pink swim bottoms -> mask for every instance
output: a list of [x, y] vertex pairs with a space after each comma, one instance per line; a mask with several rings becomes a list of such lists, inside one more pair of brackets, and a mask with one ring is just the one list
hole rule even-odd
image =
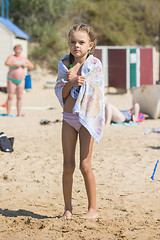
[[79, 116], [80, 115], [71, 113], [63, 112], [63, 120], [73, 127], [78, 133], [82, 125], [79, 121]]

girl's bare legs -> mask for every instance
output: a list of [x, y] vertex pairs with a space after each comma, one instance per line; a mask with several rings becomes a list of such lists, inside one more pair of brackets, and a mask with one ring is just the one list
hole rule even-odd
[[11, 109], [12, 103], [13, 98], [16, 91], [17, 86], [12, 82], [13, 81], [8, 80], [7, 85], [7, 91], [8, 95], [7, 102], [7, 115], [10, 116]]
[[63, 186], [63, 193], [65, 206], [65, 210], [63, 215], [62, 217], [63, 219], [67, 219], [71, 218], [72, 212], [72, 202], [71, 204], [72, 193], [73, 175], [75, 167], [75, 151], [77, 139], [77, 136], [78, 134], [76, 130], [66, 122], [64, 121], [63, 120], [62, 133], [62, 143], [64, 160], [63, 167], [63, 174], [62, 178]]
[[87, 129], [82, 126], [79, 133], [80, 145], [80, 167], [82, 174], [84, 178], [85, 184], [88, 200], [88, 212], [82, 217], [87, 218], [95, 218], [99, 215], [98, 214], [96, 206], [96, 187], [95, 178], [92, 170], [91, 163], [91, 159], [93, 144], [94, 140], [91, 136], [87, 130]]
[[105, 110], [105, 121], [106, 125], [110, 125], [111, 121], [114, 121], [116, 123], [121, 123], [125, 121], [125, 117], [124, 116], [121, 112], [120, 110], [119, 110], [113, 105], [109, 103], [107, 105], [106, 103]]
[[25, 83], [25, 81], [23, 81], [18, 85], [17, 86], [16, 92], [17, 96], [17, 116], [21, 116], [22, 112], [21, 114], [22, 106], [22, 99]]

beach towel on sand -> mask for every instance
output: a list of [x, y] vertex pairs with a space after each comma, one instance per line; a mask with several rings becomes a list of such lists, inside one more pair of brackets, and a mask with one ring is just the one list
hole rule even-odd
[[124, 122], [120, 123], [111, 123], [112, 126], [126, 126], [130, 127], [133, 126], [131, 127], [136, 126], [141, 124], [138, 122], [132, 122], [126, 123], [128, 122]]
[[[9, 116], [5, 113], [1, 114], [0, 115], [1, 116], [5, 117]], [[16, 117], [18, 115], [12, 114], [10, 114], [10, 117]]]
[[[85, 80], [84, 84], [80, 87], [73, 87], [71, 91], [71, 96], [75, 99], [77, 99], [73, 109], [73, 114], [79, 113], [79, 121], [89, 132], [94, 139], [99, 142], [102, 136], [102, 132], [104, 124], [105, 117], [104, 90], [104, 81], [101, 61], [92, 55], [90, 55], [86, 60], [83, 65], [81, 71], [81, 76], [85, 76]], [[66, 74], [68, 69], [63, 63], [62, 60], [69, 57], [68, 55], [60, 59], [58, 66], [58, 76], [55, 88], [55, 92], [62, 107], [64, 107], [64, 100], [62, 97], [62, 92], [63, 88], [67, 82]]]

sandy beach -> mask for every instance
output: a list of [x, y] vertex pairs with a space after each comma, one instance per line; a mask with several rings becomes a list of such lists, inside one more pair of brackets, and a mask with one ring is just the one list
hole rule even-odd
[[[14, 145], [15, 149], [13, 153], [0, 152], [0, 180], [1, 184], [0, 199], [0, 240], [103, 240], [160, 240], [160, 165], [155, 175], [155, 180], [151, 180], [151, 176], [156, 162], [160, 157], [159, 152], [160, 148], [159, 139], [160, 135], [157, 133], [142, 134], [145, 130], [160, 127], [160, 120], [148, 119], [136, 126], [115, 126], [105, 127], [103, 137], [98, 145], [95, 141], [92, 159], [93, 170], [96, 178], [97, 194], [97, 206], [99, 214], [98, 219], [85, 220], [80, 217], [87, 211], [87, 200], [82, 176], [79, 169], [79, 145], [77, 146], [76, 157], [76, 169], [74, 174], [73, 197], [73, 216], [71, 220], [62, 220], [58, 217], [62, 215], [64, 209], [61, 180], [62, 168], [61, 127], [62, 114], [62, 110], [52, 88], [44, 88], [45, 81], [55, 81], [55, 77], [46, 73], [36, 72], [32, 72], [32, 89], [24, 94], [23, 99], [23, 109], [24, 117], [0, 117], [0, 132], [4, 132], [9, 137], [15, 137]], [[111, 93], [107, 95], [107, 99], [121, 109], [127, 109], [131, 107], [132, 101], [132, 97], [131, 93], [120, 94], [116, 93]], [[55, 121], [57, 119], [61, 121], [48, 125], [40, 125], [41, 120]], [[0, 105], [6, 102], [7, 94], [0, 92]], [[16, 102], [14, 97], [12, 113], [16, 114], [15, 106]], [[7, 111], [1, 108], [0, 113], [4, 113]]]

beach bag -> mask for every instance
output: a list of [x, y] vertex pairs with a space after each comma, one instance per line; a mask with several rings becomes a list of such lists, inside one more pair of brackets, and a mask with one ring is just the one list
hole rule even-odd
[[28, 73], [25, 78], [25, 89], [31, 89], [32, 88], [32, 84], [31, 77]]
[[0, 135], [0, 150], [6, 152], [13, 152], [13, 148], [14, 138], [13, 137], [11, 138], [7, 138], [6, 134], [3, 132], [1, 132]]
[[141, 122], [145, 120], [145, 117], [143, 113], [139, 113], [138, 120], [135, 122]]

